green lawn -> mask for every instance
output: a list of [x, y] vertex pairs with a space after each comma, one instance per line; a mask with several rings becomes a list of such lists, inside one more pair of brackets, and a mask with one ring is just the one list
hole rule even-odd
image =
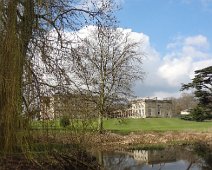
[[107, 130], [126, 133], [134, 131], [205, 131], [209, 132], [210, 130], [212, 133], [212, 121], [208, 122], [200, 122], [188, 121], [182, 120], [178, 118], [147, 118], [145, 119], [109, 119], [104, 121], [104, 128]]
[[[180, 118], [153, 118], [137, 119], [129, 118], [127, 119], [104, 119], [104, 123], [103, 123], [105, 131], [106, 130], [108, 130], [113, 132], [124, 133], [143, 131], [145, 132], [150, 131], [195, 131], [212, 132], [212, 121], [204, 122], [187, 121], [179, 119]], [[64, 128], [60, 126], [59, 120], [55, 120], [51, 121], [33, 121], [31, 125], [32, 129], [44, 129], [48, 127], [49, 128], [55, 130], [63, 130]], [[76, 121], [72, 121], [71, 125], [66, 128], [66, 130], [73, 130], [73, 129], [77, 130], [82, 130], [97, 129], [97, 121], [93, 120], [89, 121], [85, 121], [88, 123], [84, 124], [79, 120], [74, 120]]]

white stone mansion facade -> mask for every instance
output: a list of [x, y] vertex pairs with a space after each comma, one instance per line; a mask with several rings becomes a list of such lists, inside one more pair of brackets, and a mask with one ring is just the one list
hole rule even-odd
[[140, 98], [142, 99], [137, 99], [132, 101], [132, 115], [134, 115], [136, 117], [146, 118], [147, 117], [171, 117], [173, 116], [172, 105], [172, 101], [170, 100], [159, 100], [156, 98], [152, 99], [146, 98]]
[[127, 109], [123, 110], [118, 110], [114, 112], [110, 116], [110, 117], [115, 118], [127, 117], [130, 118], [138, 118], [157, 117], [173, 117], [172, 101], [170, 100], [159, 100], [156, 98], [151, 99], [149, 98], [142, 98], [138, 99], [135, 99], [130, 102], [131, 107]]

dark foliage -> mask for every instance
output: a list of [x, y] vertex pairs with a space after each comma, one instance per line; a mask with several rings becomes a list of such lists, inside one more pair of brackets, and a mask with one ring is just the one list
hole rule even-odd
[[194, 149], [194, 150], [199, 156], [205, 160], [205, 163], [202, 168], [203, 170], [207, 170], [212, 169], [212, 148], [211, 146], [204, 143], [197, 143], [199, 144], [195, 144]]
[[68, 116], [64, 116], [60, 118], [60, 126], [64, 127], [64, 128], [70, 125], [70, 120]]
[[208, 114], [206, 112], [202, 107], [198, 106], [193, 109], [189, 111], [191, 112], [189, 115], [181, 116], [181, 119], [186, 120], [193, 121], [197, 121], [201, 122], [208, 118]]
[[5, 169], [5, 170], [9, 169], [24, 170], [22, 169], [35, 170], [51, 170], [55, 169], [60, 170], [96, 170], [100, 169], [100, 167], [95, 158], [84, 151], [79, 151], [72, 153], [61, 153], [54, 151], [54, 152], [42, 154], [46, 156], [44, 156], [40, 155], [38, 158], [34, 159], [31, 160], [26, 158], [23, 154], [12, 155], [1, 158], [0, 159], [0, 169]]
[[181, 90], [187, 90], [191, 88], [196, 90], [194, 92], [196, 98], [200, 101], [199, 102], [198, 106], [194, 109], [193, 110], [193, 115], [195, 120], [202, 121], [202, 120], [210, 118], [212, 113], [212, 66], [210, 66], [203, 69], [195, 71], [195, 76], [192, 80], [192, 82], [187, 84], [183, 84]]

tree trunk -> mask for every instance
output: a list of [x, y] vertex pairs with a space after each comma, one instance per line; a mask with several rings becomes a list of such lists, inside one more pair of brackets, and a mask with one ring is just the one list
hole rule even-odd
[[101, 74], [100, 92], [99, 110], [98, 121], [98, 131], [101, 135], [103, 132], [103, 121], [104, 107], [104, 103], [105, 105], [104, 101], [105, 89], [104, 91], [104, 86], [103, 71]]
[[14, 151], [17, 146], [18, 139], [18, 135], [17, 131], [19, 123], [21, 112], [21, 84], [23, 64], [23, 57], [21, 53], [20, 42], [18, 38], [17, 31], [17, 6], [18, 0], [11, 0], [8, 2], [7, 17], [7, 22], [5, 34], [3, 38], [3, 45], [1, 49], [0, 60], [0, 128], [1, 126], [0, 133], [0, 147], [5, 153], [9, 153]]
[[103, 115], [101, 111], [99, 112], [98, 123], [98, 131], [101, 135], [103, 132]]

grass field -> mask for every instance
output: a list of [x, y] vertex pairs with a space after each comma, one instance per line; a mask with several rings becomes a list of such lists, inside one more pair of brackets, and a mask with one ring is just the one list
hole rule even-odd
[[125, 133], [139, 131], [201, 131], [212, 132], [212, 121], [204, 122], [185, 121], [178, 118], [148, 118], [144, 119], [121, 119], [123, 120], [117, 119], [109, 119], [104, 121], [104, 128], [111, 131]]
[[[114, 132], [123, 133], [137, 132], [160, 131], [164, 132], [165, 131], [191, 131], [208, 132], [212, 132], [212, 121], [204, 122], [187, 121], [179, 119], [180, 118], [153, 118], [137, 119], [130, 118], [126, 119], [104, 119], [104, 129], [107, 130]], [[78, 120], [72, 121], [71, 125], [64, 129], [64, 128], [60, 126], [59, 120], [52, 120], [50, 121], [36, 121], [32, 122], [32, 128], [35, 129], [44, 129], [48, 127], [49, 128], [55, 130], [87, 130], [93, 130], [97, 129], [97, 121], [94, 120], [86, 123], [87, 124], [83, 124], [81, 120]]]

